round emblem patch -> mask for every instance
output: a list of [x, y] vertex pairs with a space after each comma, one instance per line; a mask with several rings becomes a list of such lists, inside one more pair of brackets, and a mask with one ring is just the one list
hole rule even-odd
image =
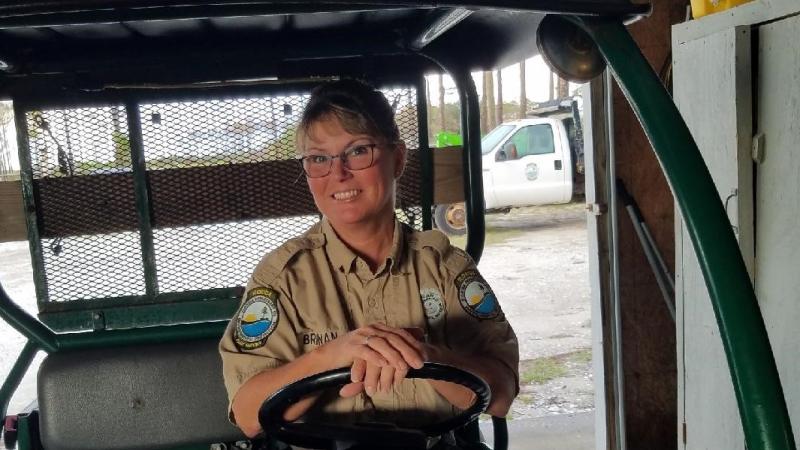
[[279, 317], [277, 305], [277, 292], [268, 287], [259, 287], [249, 291], [245, 301], [239, 310], [236, 318], [237, 322], [234, 337], [236, 345], [242, 350], [251, 350], [263, 346], [269, 336], [276, 328]]
[[444, 315], [444, 304], [441, 295], [438, 290], [430, 288], [424, 288], [420, 290], [420, 297], [423, 305], [426, 321], [431, 325], [438, 323]]
[[489, 286], [476, 270], [468, 270], [459, 275], [456, 279], [455, 282], [459, 292], [459, 299], [460, 303], [467, 313], [479, 319], [492, 319], [498, 316], [499, 312], [498, 302], [495, 295]]

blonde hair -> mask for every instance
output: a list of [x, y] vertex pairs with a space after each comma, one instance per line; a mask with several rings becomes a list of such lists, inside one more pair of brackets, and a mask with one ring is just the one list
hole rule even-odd
[[302, 150], [306, 136], [314, 123], [336, 117], [344, 130], [352, 134], [366, 134], [383, 142], [379, 143], [392, 147], [400, 141], [399, 130], [394, 118], [394, 110], [384, 95], [369, 85], [361, 81], [352, 79], [345, 79], [320, 85], [313, 90], [309, 101], [303, 113], [296, 135], [296, 144], [298, 152]]

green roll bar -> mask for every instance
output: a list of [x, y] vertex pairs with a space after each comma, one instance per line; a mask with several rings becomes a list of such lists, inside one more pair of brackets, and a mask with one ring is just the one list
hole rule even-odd
[[0, 285], [0, 317], [7, 322], [38, 348], [48, 353], [71, 350], [117, 346], [149, 344], [208, 338], [221, 338], [228, 321], [217, 321], [197, 323], [157, 326], [127, 329], [101, 330], [89, 332], [56, 333], [14, 303]]
[[721, 200], [697, 146], [672, 99], [622, 23], [580, 16], [566, 16], [569, 20], [581, 27], [592, 36], [608, 64], [610, 70], [633, 109], [653, 147], [671, 187], [692, 241], [709, 293], [727, 358], [748, 450], [795, 449], [793, 433], [775, 361], [753, 287]]

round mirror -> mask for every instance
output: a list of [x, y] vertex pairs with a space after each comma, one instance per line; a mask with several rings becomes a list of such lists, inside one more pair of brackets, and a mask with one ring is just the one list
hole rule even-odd
[[592, 38], [581, 28], [565, 19], [555, 15], [547, 15], [541, 22], [537, 30], [537, 46], [545, 61], [555, 73], [562, 78], [572, 82], [586, 82], [601, 74], [605, 68], [606, 64]]

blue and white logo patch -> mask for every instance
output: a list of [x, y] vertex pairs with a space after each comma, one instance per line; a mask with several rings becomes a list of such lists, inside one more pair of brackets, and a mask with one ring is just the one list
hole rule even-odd
[[431, 288], [420, 289], [420, 298], [422, 302], [424, 313], [426, 320], [429, 325], [434, 325], [441, 321], [444, 316], [445, 309], [441, 294], [438, 290]]
[[456, 277], [455, 283], [458, 289], [459, 295], [459, 302], [467, 313], [479, 319], [492, 319], [497, 317], [499, 313], [499, 306], [495, 295], [489, 286], [476, 270], [468, 270]]
[[259, 287], [250, 290], [247, 294], [246, 300], [238, 311], [236, 319], [236, 328], [234, 334], [234, 339], [237, 347], [243, 350], [250, 350], [261, 347], [266, 343], [268, 337], [275, 329], [278, 323], [279, 317], [277, 303], [278, 293], [270, 287]]

